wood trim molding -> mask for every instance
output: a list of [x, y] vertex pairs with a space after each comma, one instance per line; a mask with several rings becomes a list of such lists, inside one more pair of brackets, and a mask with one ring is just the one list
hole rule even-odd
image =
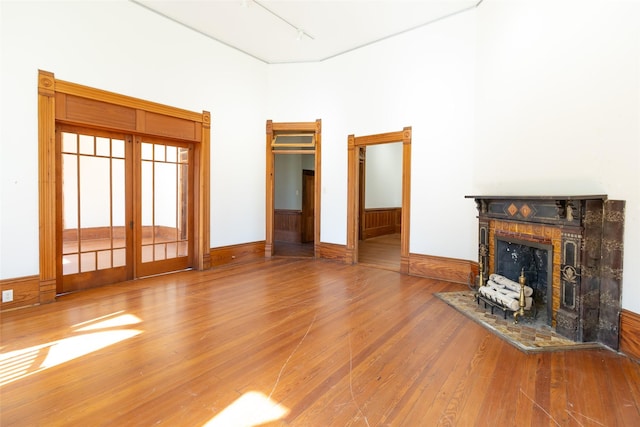
[[357, 255], [358, 231], [360, 230], [359, 217], [360, 210], [358, 205], [359, 187], [359, 170], [360, 148], [356, 146], [355, 135], [349, 135], [347, 147], [348, 173], [347, 198], [347, 236], [345, 260], [348, 264], [352, 264], [357, 263]]
[[[123, 107], [149, 112], [201, 123], [204, 121], [203, 114], [161, 104], [129, 96], [111, 92], [78, 84], [57, 79], [55, 79], [55, 92], [93, 100], [98, 100]], [[53, 78], [53, 73], [43, 71], [39, 73], [45, 73]]]
[[[320, 125], [320, 118], [314, 122], [273, 122], [270, 120], [267, 121], [271, 123], [271, 130], [273, 133], [282, 132], [320, 132], [319, 123]], [[269, 125], [266, 126], [269, 128]]]
[[[479, 273], [478, 268], [478, 263], [473, 261], [467, 260], [411, 253], [409, 256], [409, 270], [405, 274], [467, 285], [470, 280], [475, 280]], [[343, 262], [347, 264], [352, 264], [349, 260], [349, 251], [346, 245], [333, 244], [329, 243], [320, 243], [319, 257], [321, 258]]]
[[56, 169], [55, 130], [55, 79], [53, 73], [40, 70], [38, 78], [38, 110], [39, 184], [39, 284], [39, 303], [45, 303], [54, 302], [56, 293], [57, 261], [56, 215], [58, 199], [57, 194]]
[[474, 280], [478, 273], [478, 266], [476, 262], [467, 260], [418, 254], [410, 254], [410, 264], [409, 273], [410, 275], [434, 279], [463, 284], [468, 284], [470, 280]]
[[640, 362], [640, 314], [632, 312], [628, 310], [622, 309], [620, 316], [620, 343], [619, 350], [625, 354], [639, 362]]
[[347, 229], [346, 263], [357, 263], [359, 222], [358, 213], [359, 187], [359, 171], [360, 147], [389, 143], [402, 142], [403, 146], [402, 171], [402, 191], [401, 248], [400, 273], [409, 274], [410, 266], [409, 254], [410, 218], [411, 168], [411, 153], [412, 127], [406, 127], [401, 131], [356, 137], [352, 135], [348, 136], [347, 146], [348, 152]]
[[215, 248], [210, 248], [210, 260], [211, 266], [220, 266], [232, 264], [236, 264], [264, 259], [265, 244], [264, 240], [255, 242], [233, 245]]
[[196, 259], [197, 269], [202, 270], [211, 268], [210, 247], [210, 171], [210, 136], [211, 116], [209, 111], [203, 111], [202, 116], [202, 132], [201, 143], [197, 145], [198, 149], [197, 153], [197, 164], [196, 166], [200, 173], [195, 176], [195, 187], [198, 193], [194, 209], [195, 209], [197, 220], [197, 228], [194, 230], [197, 237]]

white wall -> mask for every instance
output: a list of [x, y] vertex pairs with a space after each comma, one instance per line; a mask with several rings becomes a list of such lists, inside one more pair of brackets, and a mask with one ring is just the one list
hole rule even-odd
[[391, 143], [369, 146], [366, 151], [365, 188], [365, 208], [377, 208], [402, 207], [402, 162], [403, 146], [402, 142]]
[[[472, 190], [471, 176], [474, 157], [464, 154], [473, 152], [474, 110], [475, 12], [470, 11], [411, 32], [317, 64], [275, 65], [269, 67], [268, 117], [276, 121], [309, 121], [322, 118], [322, 160], [321, 241], [342, 244], [346, 244], [347, 182], [347, 138], [350, 133], [359, 136], [401, 130], [406, 126], [412, 126], [412, 174], [410, 252], [475, 260], [477, 251], [470, 239], [475, 240], [477, 225], [474, 221], [476, 213], [474, 203], [463, 198]], [[441, 224], [454, 224], [446, 228]]]
[[[54, 72], [58, 78], [193, 110], [209, 110], [212, 114], [212, 247], [264, 239], [264, 121], [311, 121], [322, 118], [322, 178], [321, 241], [346, 244], [347, 135], [365, 135], [413, 127], [410, 251], [416, 253], [474, 260], [478, 247], [475, 203], [463, 197], [468, 194], [577, 194], [604, 194], [627, 201], [623, 307], [640, 314], [640, 265], [640, 204], [640, 9], [636, 1], [485, 0], [478, 8], [333, 59], [314, 64], [265, 65], [128, 2], [0, 2], [2, 86], [0, 144], [0, 279], [38, 273], [38, 221], [36, 77], [38, 68]], [[537, 175], [523, 173], [527, 164], [537, 166]]]
[[511, 1], [485, 0], [477, 10], [478, 20], [476, 91], [476, 140], [473, 192], [484, 194], [607, 194], [610, 199], [626, 200], [623, 288], [623, 307], [640, 313], [640, 158], [640, 1]]
[[288, 154], [284, 155], [276, 155], [274, 162], [274, 209], [281, 209], [302, 210], [302, 188], [303, 184], [302, 173], [303, 170], [315, 170], [314, 160], [315, 156], [311, 154]]
[[2, 0], [0, 4], [1, 91], [0, 168], [0, 279], [38, 274], [38, 159], [37, 122], [37, 69], [54, 72], [57, 78], [195, 111], [209, 110], [212, 116], [211, 139], [211, 204], [212, 216], [211, 245], [218, 246], [264, 239], [264, 167], [266, 65], [187, 29], [128, 1], [78, 1], [16, 2]]

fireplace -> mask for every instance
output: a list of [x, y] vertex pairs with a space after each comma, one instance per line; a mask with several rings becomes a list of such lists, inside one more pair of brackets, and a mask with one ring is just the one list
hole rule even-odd
[[587, 196], [465, 196], [475, 200], [478, 211], [478, 227], [479, 261], [485, 282], [490, 274], [497, 273], [516, 281], [523, 271], [528, 284], [534, 288], [534, 297], [539, 316], [558, 333], [577, 342], [600, 342], [614, 349], [618, 349], [619, 317], [621, 306], [622, 264], [624, 215], [625, 201], [608, 200], [606, 195]]

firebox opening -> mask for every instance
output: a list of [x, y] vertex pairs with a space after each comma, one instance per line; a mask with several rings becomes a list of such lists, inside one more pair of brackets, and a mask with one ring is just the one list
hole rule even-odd
[[496, 236], [495, 253], [495, 273], [506, 277], [517, 282], [523, 270], [527, 285], [534, 289], [534, 302], [537, 322], [548, 325], [552, 325], [552, 291], [553, 247], [549, 244], [510, 238], [506, 239]]

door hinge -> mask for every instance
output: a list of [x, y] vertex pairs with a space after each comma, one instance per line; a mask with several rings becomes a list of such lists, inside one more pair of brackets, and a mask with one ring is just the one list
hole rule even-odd
[[133, 230], [133, 228], [134, 222], [132, 221], [130, 221], [129, 226], [130, 224], [130, 229]]

